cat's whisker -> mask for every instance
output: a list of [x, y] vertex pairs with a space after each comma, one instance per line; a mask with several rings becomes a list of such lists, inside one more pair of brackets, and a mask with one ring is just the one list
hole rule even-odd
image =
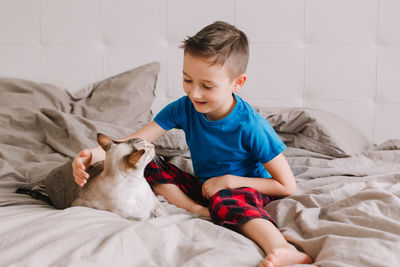
[[152, 161], [153, 161], [153, 163], [159, 167], [161, 167], [161, 168], [165, 166], [164, 163], [164, 161], [162, 157], [157, 155], [155, 155]]

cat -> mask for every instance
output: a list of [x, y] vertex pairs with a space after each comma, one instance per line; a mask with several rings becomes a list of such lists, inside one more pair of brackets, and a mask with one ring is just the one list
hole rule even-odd
[[59, 209], [64, 209], [73, 206], [84, 206], [113, 212], [125, 218], [133, 220], [140, 220], [167, 215], [169, 214], [155, 195], [144, 177], [144, 170], [147, 164], [154, 159], [156, 161], [157, 157], [155, 153], [154, 145], [142, 139], [136, 138], [121, 142], [112, 140], [111, 138], [103, 134], [97, 134], [97, 142], [106, 152], [105, 160], [94, 164], [87, 170], [90, 176], [86, 183], [83, 187], [79, 187], [74, 181], [72, 174], [72, 161], [69, 161], [63, 165], [51, 171], [46, 178], [31, 188], [19, 188], [16, 193], [28, 194], [37, 199], [44, 200]]
[[112, 140], [111, 138], [103, 134], [98, 134], [97, 139], [98, 143], [106, 152], [106, 156], [103, 165], [103, 171], [95, 177], [87, 179], [89, 180], [78, 193], [71, 206], [84, 206], [113, 212], [127, 219], [140, 220], [161, 216], [166, 216], [167, 212], [155, 195], [144, 177], [144, 170], [146, 166], [155, 156], [155, 152], [154, 145], [142, 139], [136, 138], [121, 142]]

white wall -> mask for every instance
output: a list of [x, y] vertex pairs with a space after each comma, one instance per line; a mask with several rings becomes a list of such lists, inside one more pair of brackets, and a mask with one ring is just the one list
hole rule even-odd
[[182, 52], [178, 47], [182, 39], [188, 35], [192, 35], [204, 26], [217, 20], [224, 20], [234, 24], [247, 33], [251, 43], [251, 56], [248, 72], [248, 82], [240, 93], [251, 103], [266, 106], [302, 106], [322, 108], [344, 117], [363, 132], [372, 140], [379, 143], [389, 138], [400, 138], [400, 124], [397, 119], [400, 109], [400, 0], [183, 0], [0, 0], [0, 76], [17, 77], [60, 85], [74, 91], [90, 83], [148, 62], [161, 61], [161, 70], [154, 109], [158, 110], [166, 103], [182, 95], [181, 81]]

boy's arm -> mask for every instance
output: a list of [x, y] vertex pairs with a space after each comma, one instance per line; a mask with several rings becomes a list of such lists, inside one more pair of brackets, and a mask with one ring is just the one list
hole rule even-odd
[[203, 194], [206, 198], [210, 198], [215, 193], [223, 189], [233, 189], [243, 187], [251, 187], [263, 194], [273, 196], [288, 196], [294, 194], [296, 190], [296, 184], [294, 176], [286, 159], [282, 153], [263, 165], [270, 174], [271, 174], [272, 178], [257, 178], [241, 177], [233, 175], [226, 175], [209, 179], [202, 186]]
[[[73, 172], [74, 180], [78, 185], [83, 186], [86, 182], [86, 180], [90, 177], [86, 171], [89, 166], [97, 162], [105, 159], [105, 151], [99, 146], [91, 149], [86, 149], [82, 151], [77, 155], [72, 163]], [[166, 131], [155, 122], [151, 120], [151, 122], [147, 124], [135, 132], [125, 138], [118, 140], [121, 141], [127, 140], [133, 138], [141, 138], [147, 141], [151, 142], [153, 141], [165, 133]]]

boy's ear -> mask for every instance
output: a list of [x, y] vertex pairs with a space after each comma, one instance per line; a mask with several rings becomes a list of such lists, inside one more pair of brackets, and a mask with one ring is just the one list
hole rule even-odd
[[247, 79], [247, 76], [245, 74], [241, 74], [238, 78], [235, 79], [233, 86], [233, 92], [236, 93], [238, 92], [245, 83]]
[[103, 134], [99, 133], [97, 135], [97, 141], [99, 144], [103, 149], [105, 151], [109, 150], [109, 149], [113, 143], [113, 140], [109, 137]]

